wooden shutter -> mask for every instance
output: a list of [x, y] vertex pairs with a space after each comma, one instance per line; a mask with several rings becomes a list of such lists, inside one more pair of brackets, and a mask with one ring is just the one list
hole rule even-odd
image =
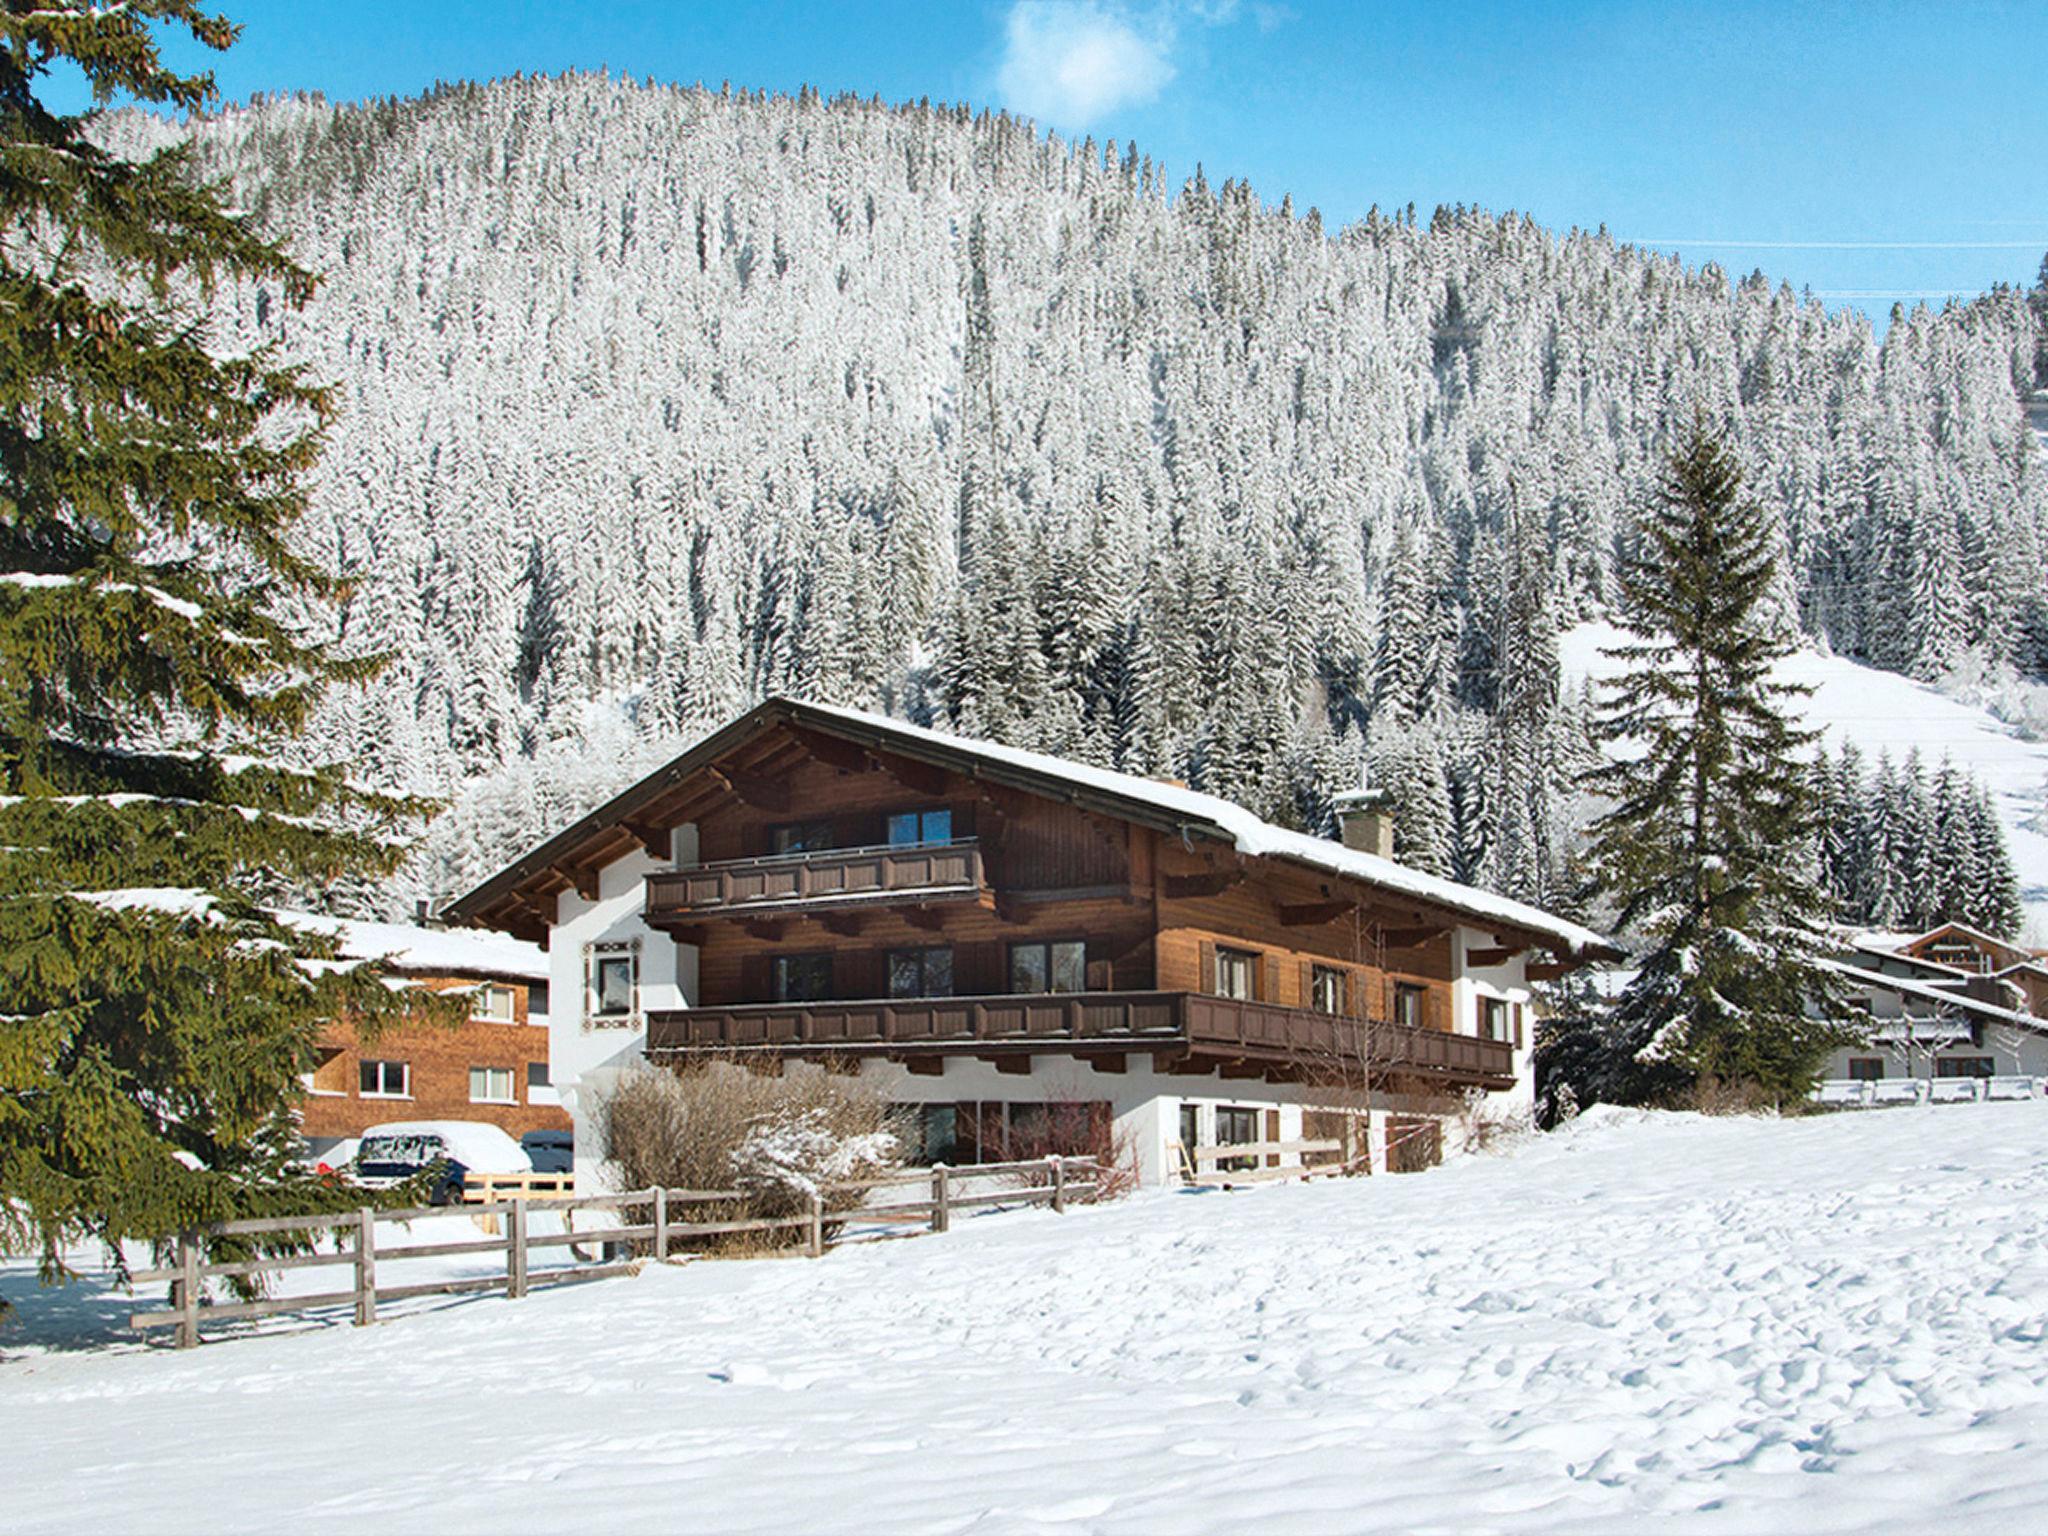
[[1215, 943], [1203, 939], [1199, 945], [1199, 990], [1213, 995], [1219, 991], [1218, 984]]
[[1263, 957], [1263, 963], [1260, 968], [1262, 975], [1258, 987], [1258, 1000], [1272, 1004], [1280, 1003], [1280, 958], [1276, 953], [1268, 952]]
[[[1279, 1110], [1268, 1108], [1265, 1113], [1265, 1138], [1270, 1144], [1279, 1142], [1281, 1134], [1281, 1118]], [[1266, 1155], [1266, 1166], [1271, 1167], [1279, 1167], [1281, 1162], [1281, 1154], [1269, 1151]]]
[[1515, 1049], [1522, 1049], [1524, 1044], [1523, 1011], [1524, 1005], [1518, 1002], [1511, 1005], [1512, 1023], [1512, 1043]]
[[1086, 964], [1086, 988], [1090, 991], [1106, 991], [1113, 990], [1112, 962], [1106, 958], [1092, 958]]
[[1299, 989], [1297, 1003], [1301, 1008], [1311, 1008], [1315, 1006], [1314, 980], [1314, 966], [1312, 962], [1304, 960], [1299, 964]]
[[744, 1001], [773, 1001], [772, 958], [767, 952], [743, 955], [740, 967], [741, 974], [740, 981]]

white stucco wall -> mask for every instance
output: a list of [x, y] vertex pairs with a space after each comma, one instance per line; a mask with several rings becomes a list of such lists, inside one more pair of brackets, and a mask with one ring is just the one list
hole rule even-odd
[[[688, 1007], [697, 985], [695, 946], [677, 944], [643, 922], [646, 875], [669, 866], [637, 851], [600, 869], [595, 901], [567, 890], [559, 895], [548, 947], [550, 970], [550, 1074], [575, 1125], [578, 1188], [586, 1192], [600, 1181], [600, 1155], [592, 1137], [591, 1106], [612, 1077], [643, 1062], [646, 1010]], [[621, 1019], [591, 1017], [585, 979], [586, 957], [591, 944], [623, 941], [640, 943], [635, 1013]], [[677, 828], [676, 851], [685, 862], [695, 858], [695, 828]]]
[[1498, 1113], [1524, 1112], [1533, 1108], [1533, 1056], [1535, 1013], [1532, 991], [1526, 975], [1527, 951], [1519, 953], [1498, 966], [1474, 967], [1468, 957], [1476, 951], [1499, 946], [1493, 935], [1462, 926], [1454, 936], [1453, 1029], [1458, 1034], [1477, 1035], [1480, 1025], [1479, 999], [1489, 997], [1522, 1007], [1522, 1042], [1515, 1052], [1515, 1087], [1488, 1097]]

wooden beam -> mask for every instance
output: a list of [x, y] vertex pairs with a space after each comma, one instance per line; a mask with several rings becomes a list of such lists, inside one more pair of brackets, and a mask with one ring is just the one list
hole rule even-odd
[[1239, 884], [1246, 878], [1243, 869], [1209, 871], [1195, 874], [1163, 875], [1160, 880], [1161, 894], [1172, 899], [1200, 898], [1219, 895]]
[[1298, 903], [1280, 903], [1277, 908], [1281, 924], [1288, 927], [1317, 926], [1333, 922], [1354, 910], [1356, 904], [1342, 898], [1318, 902]]
[[945, 770], [928, 764], [887, 754], [875, 758], [876, 766], [885, 774], [917, 793], [936, 797], [945, 794], [949, 784], [949, 777]]
[[991, 1061], [999, 1073], [1010, 1075], [1030, 1075], [1032, 1065], [1030, 1055], [1016, 1054], [982, 1058]]
[[1442, 937], [1449, 932], [1449, 928], [1430, 926], [1407, 928], [1390, 928], [1375, 930], [1374, 938], [1387, 949], [1411, 949], [1420, 947]]
[[649, 855], [657, 860], [666, 861], [672, 856], [673, 845], [669, 829], [646, 820], [629, 820], [621, 823]]
[[792, 807], [791, 791], [787, 782], [713, 765], [706, 772], [731, 794], [749, 806], [777, 813], [788, 813]]
[[828, 911], [818, 914], [817, 920], [829, 932], [841, 937], [858, 937], [864, 930], [865, 924], [864, 915], [858, 912]]
[[902, 920], [910, 927], [934, 934], [944, 933], [945, 927], [945, 916], [942, 910], [921, 906], [904, 908], [901, 913]]
[[1467, 949], [1465, 957], [1468, 965], [1482, 967], [1492, 967], [1507, 964], [1521, 950], [1505, 947]]
[[585, 900], [596, 901], [600, 895], [599, 872], [595, 866], [584, 865], [572, 867], [565, 871], [577, 895]]
[[1253, 1079], [1265, 1076], [1265, 1069], [1261, 1065], [1240, 1060], [1225, 1061], [1220, 1068], [1220, 1075], [1227, 1079]]
[[1575, 968], [1569, 964], [1561, 962], [1530, 962], [1526, 968], [1527, 979], [1532, 982], [1547, 982], [1557, 980], [1570, 973]]
[[945, 1068], [944, 1056], [934, 1055], [916, 1055], [903, 1058], [902, 1063], [906, 1071], [911, 1075], [928, 1076], [942, 1076]]
[[809, 730], [796, 730], [791, 733], [807, 753], [817, 761], [844, 772], [870, 772], [877, 768], [876, 761], [866, 748], [857, 743]]
[[1127, 1070], [1127, 1058], [1124, 1052], [1106, 1052], [1088, 1055], [1087, 1059], [1094, 1070], [1105, 1073], [1124, 1074]]
[[779, 942], [785, 931], [785, 925], [778, 921], [757, 918], [741, 920], [740, 926], [749, 936], [765, 942]]

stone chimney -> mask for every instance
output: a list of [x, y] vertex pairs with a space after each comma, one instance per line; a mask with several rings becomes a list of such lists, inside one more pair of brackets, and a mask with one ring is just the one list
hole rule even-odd
[[1384, 790], [1365, 788], [1333, 796], [1333, 807], [1337, 817], [1342, 842], [1348, 848], [1390, 859], [1394, 858], [1394, 823], [1391, 797]]

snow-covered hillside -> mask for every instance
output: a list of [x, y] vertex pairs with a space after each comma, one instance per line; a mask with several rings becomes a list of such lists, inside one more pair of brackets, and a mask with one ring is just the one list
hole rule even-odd
[[823, 1260], [691, 1264], [514, 1303], [494, 1299], [379, 1326], [212, 1344], [192, 1354], [34, 1353], [0, 1366], [0, 1470], [8, 1529], [589, 1529], [1043, 1531], [1625, 1530], [1828, 1531], [2034, 1528], [2048, 1489], [2048, 1112], [2031, 1103], [1885, 1112], [1790, 1122], [1599, 1112], [1566, 1132], [1428, 1174], [1229, 1195], [1162, 1194], [1090, 1212], [992, 1217], [943, 1236], [837, 1251]]
[[[1874, 761], [1881, 751], [1897, 762], [1917, 748], [1931, 768], [1945, 756], [1980, 779], [1994, 795], [2020, 878], [2030, 926], [2038, 942], [2048, 943], [2048, 837], [2033, 828], [2048, 795], [2048, 742], [2024, 740], [2009, 726], [1982, 709], [1959, 702], [1902, 676], [1808, 649], [1785, 662], [1776, 673], [1781, 680], [1813, 689], [1802, 710], [1807, 722], [1822, 729], [1830, 750], [1852, 740]], [[1607, 678], [1616, 668], [1602, 653], [1625, 638], [1609, 623], [1587, 623], [1566, 632], [1560, 639], [1561, 668], [1568, 688], [1587, 678]]]

